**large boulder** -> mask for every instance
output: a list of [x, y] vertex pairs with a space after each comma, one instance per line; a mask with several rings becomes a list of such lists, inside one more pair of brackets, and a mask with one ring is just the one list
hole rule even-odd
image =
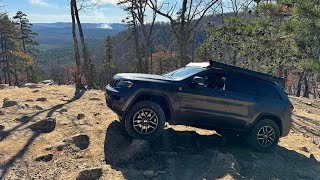
[[95, 168], [91, 168], [85, 169], [80, 172], [79, 173], [78, 178], [77, 176], [76, 180], [95, 180], [100, 179], [100, 178], [102, 175], [102, 168], [98, 167], [93, 167]]
[[6, 99], [3, 100], [3, 104], [2, 108], [5, 108], [13, 106], [18, 105], [18, 102], [14, 100], [10, 100], [6, 98]]
[[220, 166], [223, 170], [228, 171], [231, 173], [237, 174], [241, 172], [240, 171], [241, 169], [239, 164], [233, 155], [229, 153], [223, 153], [219, 151], [214, 151], [214, 154], [212, 160], [211, 158], [211, 163], [215, 166]]
[[141, 161], [145, 158], [151, 155], [152, 155], [151, 144], [147, 141], [136, 139], [132, 140], [128, 135], [125, 130], [125, 129], [121, 122], [115, 121], [109, 125], [107, 131], [105, 138], [105, 142], [104, 146], [105, 150], [105, 159], [108, 164], [115, 165], [123, 165], [128, 164], [138, 159]]
[[52, 85], [56, 83], [51, 79], [47, 80], [45, 80], [38, 83], [43, 84]]
[[30, 129], [37, 132], [46, 133], [52, 132], [55, 128], [56, 124], [56, 119], [52, 117], [47, 117], [46, 119], [42, 120], [30, 125], [31, 126], [28, 126]]
[[9, 87], [9, 84], [0, 84], [0, 89], [5, 89]]

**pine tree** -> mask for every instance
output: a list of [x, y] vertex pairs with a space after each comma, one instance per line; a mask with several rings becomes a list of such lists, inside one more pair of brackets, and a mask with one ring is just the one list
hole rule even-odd
[[[18, 11], [14, 17], [12, 18], [16, 20], [16, 24], [17, 26], [20, 30], [20, 34], [19, 39], [21, 40], [22, 44], [22, 48], [25, 54], [34, 55], [35, 53], [33, 52], [37, 51], [34, 47], [34, 46], [38, 46], [38, 42], [35, 41], [35, 36], [37, 36], [37, 33], [33, 32], [32, 29], [32, 25], [29, 21], [26, 14], [20, 11]], [[30, 73], [33, 74], [35, 73], [33, 71], [34, 67], [32, 67], [34, 63], [33, 63], [29, 65], [28, 65], [25, 70], [27, 75], [27, 80], [29, 83], [30, 79]]]

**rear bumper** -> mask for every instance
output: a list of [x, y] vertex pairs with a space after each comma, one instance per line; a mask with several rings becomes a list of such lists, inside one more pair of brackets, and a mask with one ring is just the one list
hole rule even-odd
[[282, 132], [281, 136], [283, 137], [288, 135], [292, 126], [293, 120], [292, 121], [291, 111], [284, 119], [283, 123], [282, 124]]

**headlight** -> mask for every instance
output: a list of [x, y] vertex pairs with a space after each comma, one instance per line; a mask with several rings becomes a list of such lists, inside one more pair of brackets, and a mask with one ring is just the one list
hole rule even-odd
[[117, 87], [122, 87], [131, 88], [133, 85], [134, 84], [130, 81], [125, 80], [121, 80], [114, 86]]

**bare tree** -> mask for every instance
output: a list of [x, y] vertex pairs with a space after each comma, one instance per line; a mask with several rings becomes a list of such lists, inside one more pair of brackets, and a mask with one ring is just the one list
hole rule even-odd
[[76, 27], [75, 22], [76, 24], [75, 15], [75, 11], [77, 11], [76, 7], [73, 5], [76, 4], [76, 0], [71, 0], [70, 3], [71, 12], [72, 26], [72, 34], [74, 43], [75, 61], [76, 65], [75, 80], [76, 84], [76, 88], [82, 88], [83, 86], [81, 80], [81, 75], [80, 68], [81, 64], [80, 55], [79, 46], [76, 34]]
[[[196, 29], [200, 22], [203, 18], [208, 12], [219, 0], [182, 0], [180, 5], [178, 1], [173, 3], [171, 2], [164, 2], [159, 5], [157, 0], [149, 0], [148, 4], [154, 11], [162, 16], [167, 18], [170, 22], [173, 34], [176, 40], [178, 47], [178, 54], [181, 64], [184, 65], [190, 62], [190, 58], [188, 54], [188, 48], [190, 44], [191, 39], [196, 30]], [[163, 9], [166, 7], [167, 11]]]
[[[152, 69], [152, 40], [151, 40], [153, 28], [155, 21], [156, 17], [156, 13], [153, 9], [152, 15], [152, 19], [151, 21], [147, 26], [146, 21], [146, 12], [148, 9], [147, 0], [119, 0], [118, 5], [122, 6], [123, 9], [128, 12], [129, 16], [127, 19], [128, 24], [130, 25], [134, 36], [135, 48], [135, 53], [138, 64], [137, 68], [139, 72], [147, 71], [148, 67], [144, 68], [143, 65], [142, 60], [143, 56], [140, 55], [142, 54], [150, 57], [150, 69]], [[139, 39], [140, 35], [139, 30], [141, 30], [143, 38], [143, 43], [141, 46]], [[144, 50], [147, 49], [147, 51]]]

